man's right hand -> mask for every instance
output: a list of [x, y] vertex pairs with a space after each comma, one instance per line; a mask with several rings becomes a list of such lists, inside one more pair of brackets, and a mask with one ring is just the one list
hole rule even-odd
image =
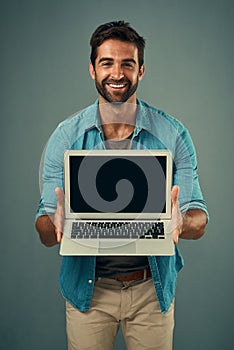
[[64, 216], [64, 202], [65, 198], [64, 197], [64, 193], [61, 188], [58, 187], [54, 189], [57, 197], [57, 208], [55, 213], [53, 216], [53, 223], [55, 227], [55, 231], [57, 239], [57, 243], [61, 243], [62, 236], [63, 234]]
[[64, 195], [62, 189], [57, 187], [55, 191], [57, 198], [57, 207], [56, 212], [52, 215], [43, 215], [39, 216], [35, 224], [37, 230], [39, 234], [41, 242], [47, 247], [51, 247], [61, 242], [63, 232], [64, 218], [64, 200], [65, 202]]

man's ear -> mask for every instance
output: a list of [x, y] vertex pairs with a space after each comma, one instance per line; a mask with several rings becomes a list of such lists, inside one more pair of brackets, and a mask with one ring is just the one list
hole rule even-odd
[[95, 74], [96, 76], [95, 71], [95, 70], [92, 63], [90, 62], [89, 66], [89, 70], [91, 78], [94, 80], [95, 80]]
[[140, 81], [143, 77], [145, 73], [145, 65], [143, 64], [140, 68], [139, 72], [138, 76], [139, 74], [139, 79]]

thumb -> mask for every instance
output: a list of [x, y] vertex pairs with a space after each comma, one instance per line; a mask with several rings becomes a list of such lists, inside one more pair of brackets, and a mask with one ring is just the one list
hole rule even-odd
[[179, 187], [180, 186], [177, 185], [173, 186], [173, 187], [171, 191], [171, 198], [172, 204], [173, 206], [177, 205], [178, 201], [179, 193]]
[[57, 242], [60, 243], [61, 241], [63, 229], [64, 219], [64, 193], [62, 189], [58, 187], [54, 189], [57, 197], [57, 207], [56, 212], [54, 216], [54, 220], [55, 230], [57, 237]]
[[56, 186], [55, 191], [57, 198], [57, 209], [59, 206], [62, 210], [64, 206], [64, 194], [63, 190], [59, 187], [57, 187]]

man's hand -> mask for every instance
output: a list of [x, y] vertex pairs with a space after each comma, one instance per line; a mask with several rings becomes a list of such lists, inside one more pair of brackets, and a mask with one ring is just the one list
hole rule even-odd
[[204, 235], [206, 226], [207, 218], [205, 212], [199, 209], [190, 209], [182, 214], [179, 207], [178, 194], [179, 196], [179, 186], [174, 186], [171, 191], [172, 209], [172, 225], [173, 239], [175, 244], [177, 244], [179, 237], [183, 239], [191, 239], [195, 240], [200, 238]]
[[47, 247], [51, 247], [61, 242], [63, 232], [64, 218], [64, 194], [62, 190], [63, 189], [56, 187], [55, 192], [57, 196], [57, 208], [55, 214], [51, 215], [43, 215], [39, 216], [35, 224], [37, 230], [39, 234], [41, 242]]
[[179, 202], [178, 198], [179, 194], [179, 186], [174, 186], [171, 191], [172, 209], [172, 223], [173, 239], [175, 244], [177, 244], [179, 239], [180, 234], [182, 233], [183, 219], [182, 214], [179, 207]]
[[55, 231], [57, 239], [57, 243], [61, 243], [62, 236], [63, 232], [64, 218], [64, 193], [61, 188], [58, 187], [54, 189], [58, 200], [57, 203], [57, 208], [55, 213], [53, 216], [53, 223], [55, 227]]

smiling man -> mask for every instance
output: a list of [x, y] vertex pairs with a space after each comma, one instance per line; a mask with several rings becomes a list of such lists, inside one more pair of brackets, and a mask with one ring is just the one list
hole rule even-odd
[[144, 67], [143, 63], [139, 68], [138, 55], [138, 48], [133, 44], [111, 39], [104, 42], [99, 48], [95, 62], [90, 62], [90, 74], [95, 81], [97, 90], [99, 94], [99, 99], [100, 103], [113, 102], [121, 102], [136, 103], [136, 92], [139, 80], [141, 80], [144, 74]]
[[66, 149], [92, 149], [96, 148], [107, 149], [159, 149], [166, 148], [171, 150], [175, 164], [173, 172], [172, 205], [176, 218], [180, 218], [174, 228], [175, 255], [171, 256], [98, 256], [71, 256], [63, 257], [60, 279], [62, 293], [66, 301], [68, 350], [112, 350], [120, 324], [128, 350], [171, 350], [173, 341], [174, 317], [174, 300], [177, 275], [184, 263], [176, 245], [179, 238], [190, 239], [198, 239], [204, 234], [208, 216], [206, 205], [201, 192], [198, 180], [196, 155], [192, 141], [186, 128], [177, 120], [166, 113], [148, 105], [137, 98], [136, 93], [139, 81], [143, 78], [145, 69], [144, 62], [144, 54], [145, 40], [129, 24], [122, 21], [117, 21], [104, 24], [98, 27], [90, 39], [91, 49], [90, 75], [95, 82], [98, 94], [98, 102], [60, 124], [48, 142], [43, 165], [43, 187], [36, 219], [36, 226], [43, 244], [49, 247], [61, 242], [63, 231], [64, 203], [63, 154]]

